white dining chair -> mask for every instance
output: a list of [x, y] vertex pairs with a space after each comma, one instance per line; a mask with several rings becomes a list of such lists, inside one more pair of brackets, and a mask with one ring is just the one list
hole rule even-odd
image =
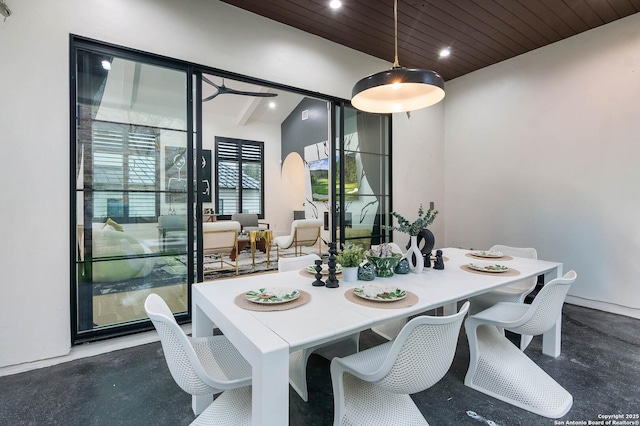
[[160, 337], [165, 359], [174, 380], [184, 391], [192, 395], [213, 395], [221, 393], [191, 424], [224, 426], [237, 425], [251, 425], [252, 412], [251, 393], [251, 367], [225, 336], [213, 336], [205, 338], [194, 338], [186, 335], [177, 323], [170, 309], [160, 296], [152, 293], [145, 300], [144, 307], [147, 314], [153, 323]]
[[[329, 360], [336, 356], [343, 356], [358, 352], [359, 345], [359, 332], [345, 338], [291, 353], [289, 361], [289, 381], [291, 386], [306, 403], [308, 400], [308, 392], [306, 376], [307, 372], [307, 365], [310, 355], [315, 352]], [[291, 258], [282, 258], [278, 259], [278, 272], [285, 272], [295, 270], [301, 270], [310, 265], [314, 265], [315, 260], [321, 259], [318, 255], [312, 254]]]
[[[479, 295], [469, 299], [471, 303], [470, 314], [472, 315], [481, 311], [499, 302], [503, 302], [524, 303], [525, 299], [535, 288], [537, 284], [537, 277], [535, 276], [513, 282], [513, 283]], [[505, 255], [531, 259], [537, 259], [537, 252], [535, 248], [522, 248], [503, 245], [494, 245], [488, 250], [494, 252], [501, 252]], [[531, 336], [521, 335], [519, 344], [520, 350], [525, 350], [531, 340]]]
[[316, 260], [320, 260], [322, 258], [315, 254], [309, 254], [305, 255], [296, 257], [284, 257], [278, 259], [278, 272], [285, 272], [293, 270], [300, 270], [305, 268], [310, 265], [314, 265]]
[[456, 314], [448, 316], [420, 316], [414, 318], [406, 324], [395, 339], [385, 343], [343, 358], [334, 358], [330, 366], [334, 398], [334, 426], [409, 425], [429, 425], [409, 395], [425, 390], [437, 383], [449, 370], [455, 354], [460, 328], [469, 307], [469, 302], [465, 302]]
[[566, 295], [571, 285], [575, 282], [577, 275], [575, 271], [570, 271], [561, 278], [556, 278], [544, 286], [536, 296], [532, 304], [501, 302], [475, 315], [470, 316], [464, 323], [470, 350], [470, 365], [464, 381], [465, 385], [513, 405], [549, 418], [561, 418], [571, 409], [573, 401], [572, 395], [532, 361], [526, 354], [515, 346], [504, 336], [502, 329], [531, 336], [540, 335], [551, 329], [560, 317]]

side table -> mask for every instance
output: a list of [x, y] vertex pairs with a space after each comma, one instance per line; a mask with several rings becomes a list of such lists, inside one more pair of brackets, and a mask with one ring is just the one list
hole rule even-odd
[[266, 251], [267, 263], [267, 267], [270, 267], [270, 246], [273, 238], [271, 230], [262, 230], [258, 231], [249, 231], [249, 237], [251, 246], [252, 260], [252, 265], [255, 266], [255, 259], [256, 243], [261, 240], [263, 240]]

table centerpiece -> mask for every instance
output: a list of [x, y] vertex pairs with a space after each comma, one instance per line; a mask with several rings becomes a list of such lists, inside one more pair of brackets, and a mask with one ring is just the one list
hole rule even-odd
[[383, 229], [392, 231], [396, 230], [410, 235], [410, 244], [406, 255], [411, 271], [415, 273], [421, 273], [424, 268], [423, 252], [418, 248], [418, 236], [421, 235], [425, 238], [425, 246], [429, 244], [427, 256], [433, 248], [434, 236], [427, 228], [432, 223], [439, 212], [436, 210], [430, 209], [425, 212], [421, 203], [418, 212], [418, 218], [412, 222], [408, 220], [402, 215], [392, 210], [390, 214], [396, 218], [399, 226], [385, 225], [382, 226]]

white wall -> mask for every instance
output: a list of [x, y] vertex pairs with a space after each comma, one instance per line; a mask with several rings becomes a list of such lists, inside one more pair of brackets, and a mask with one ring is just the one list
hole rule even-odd
[[[281, 173], [281, 129], [279, 123], [269, 124], [262, 122], [252, 121], [239, 127], [235, 120], [223, 117], [214, 118], [207, 114], [202, 114], [205, 118], [203, 124], [203, 149], [210, 149], [212, 153], [212, 161], [215, 157], [215, 136], [257, 141], [264, 142], [265, 212], [265, 219], [260, 221], [269, 224], [275, 236], [286, 235], [290, 232], [290, 226], [292, 215], [288, 199], [290, 195], [285, 191], [279, 191], [283, 184], [283, 177]], [[203, 207], [210, 207], [215, 209], [214, 203], [206, 203]]]
[[448, 83], [445, 104], [444, 186], [446, 213], [445, 240], [448, 246], [487, 248], [495, 243], [535, 247], [540, 258], [563, 262], [565, 271], [575, 269], [579, 275], [567, 301], [640, 318], [640, 227], [638, 223], [640, 168], [640, 13], [473, 73]]
[[387, 63], [240, 10], [217, 1], [201, 0], [178, 2], [171, 0], [71, 0], [55, 1], [22, 0], [10, 3], [13, 15], [0, 25], [0, 183], [2, 190], [0, 220], [5, 224], [0, 252], [2, 267], [0, 319], [0, 367], [64, 355], [70, 351], [70, 216], [69, 79], [69, 37], [70, 33], [331, 95], [349, 98], [352, 85], [363, 76], [387, 67]]
[[[445, 104], [442, 102], [431, 107], [411, 112], [410, 117], [405, 113], [393, 114], [393, 123], [392, 169], [393, 177], [393, 210], [401, 214], [410, 220], [417, 218], [417, 213], [420, 203], [426, 211], [432, 201], [439, 214], [429, 228], [434, 234], [437, 247], [445, 247], [444, 227], [447, 211], [444, 199], [444, 137], [444, 131], [443, 127]], [[394, 232], [394, 240], [403, 247], [409, 240], [409, 236], [398, 232]]]

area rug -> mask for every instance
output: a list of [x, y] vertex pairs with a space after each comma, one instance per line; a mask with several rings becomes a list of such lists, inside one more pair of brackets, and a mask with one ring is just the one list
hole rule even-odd
[[[255, 256], [255, 265], [253, 265], [250, 249], [240, 252], [238, 259], [238, 271], [239, 275], [245, 275], [263, 272], [277, 271], [277, 255], [274, 249], [270, 254], [269, 265], [267, 265], [267, 258], [266, 254], [260, 251], [256, 251]], [[220, 271], [212, 271], [209, 269], [216, 269], [220, 268], [220, 259], [218, 255], [207, 255], [204, 259], [204, 272], [203, 279], [206, 281], [222, 278], [227, 278], [236, 276], [234, 268], [226, 263], [224, 266], [230, 268]], [[229, 256], [223, 256], [226, 262], [234, 263]]]
[[[101, 282], [93, 283], [93, 296], [148, 289], [185, 283], [187, 272], [187, 258], [185, 254], [179, 256], [168, 256], [158, 258], [153, 269], [147, 276], [143, 277], [111, 282]], [[268, 266], [266, 254], [260, 251], [255, 252], [255, 265], [253, 265], [250, 249], [248, 248], [239, 253], [238, 259], [239, 267], [238, 271], [240, 275], [277, 271], [277, 254], [275, 249], [270, 252], [270, 261]], [[216, 269], [220, 267], [219, 255], [206, 255], [203, 260], [204, 270], [203, 280], [208, 281], [221, 278], [236, 277], [234, 268], [220, 271], [207, 271], [207, 269]], [[294, 251], [281, 250], [280, 255], [292, 255]], [[223, 257], [227, 262], [232, 262], [228, 255]]]

